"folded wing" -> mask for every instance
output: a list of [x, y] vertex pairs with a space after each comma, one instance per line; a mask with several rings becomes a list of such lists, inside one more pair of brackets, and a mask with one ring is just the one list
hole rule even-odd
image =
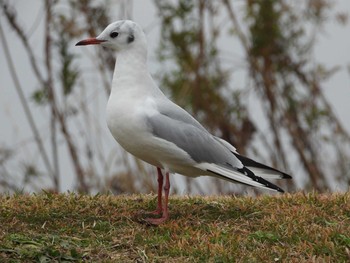
[[[157, 137], [174, 144], [174, 147], [178, 147], [187, 153], [196, 163], [194, 166], [199, 169], [203, 170], [203, 174], [207, 174], [237, 183], [283, 192], [281, 188], [267, 181], [263, 178], [254, 174], [252, 170], [245, 166], [244, 162], [249, 162], [254, 169], [266, 169], [267, 166], [262, 165], [238, 154], [233, 146], [228, 147], [229, 143], [223, 143], [225, 141], [214, 136], [208, 132], [190, 115], [185, 111], [180, 108], [166, 106], [166, 112], [160, 112], [147, 117], [147, 124], [153, 136]], [[274, 179], [274, 176], [268, 178]]]

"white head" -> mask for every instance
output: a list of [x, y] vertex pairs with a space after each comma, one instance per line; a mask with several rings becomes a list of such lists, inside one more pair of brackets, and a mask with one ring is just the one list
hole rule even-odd
[[143, 49], [147, 49], [147, 44], [146, 37], [143, 31], [139, 25], [134, 22], [130, 20], [121, 20], [110, 24], [106, 27], [100, 35], [95, 38], [91, 38], [80, 41], [75, 46], [88, 45], [94, 45], [99, 44], [106, 47], [110, 48], [118, 52], [119, 51], [126, 50], [131, 48], [138, 47]]

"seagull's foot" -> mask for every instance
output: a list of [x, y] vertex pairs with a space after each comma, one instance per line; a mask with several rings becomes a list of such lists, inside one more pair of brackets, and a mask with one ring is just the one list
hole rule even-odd
[[159, 208], [153, 211], [147, 212], [146, 211], [146, 215], [162, 215], [163, 211], [160, 207], [160, 210]]
[[160, 218], [149, 218], [145, 219], [146, 222], [153, 225], [159, 225], [165, 222], [169, 217], [168, 215], [164, 215]]

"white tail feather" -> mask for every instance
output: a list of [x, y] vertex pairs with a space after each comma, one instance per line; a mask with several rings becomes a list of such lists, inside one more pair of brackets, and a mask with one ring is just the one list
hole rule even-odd
[[231, 180], [252, 186], [253, 186], [270, 190], [277, 191], [277, 190], [267, 187], [264, 185], [241, 173], [237, 171], [231, 170], [216, 164], [206, 163], [201, 163], [197, 165], [196, 166], [196, 167], [203, 170], [208, 172], [212, 171], [214, 176], [216, 174], [217, 177], [224, 179]]
[[276, 172], [272, 170], [265, 169], [254, 167], [247, 166], [248, 169], [252, 171], [255, 175], [261, 177], [265, 179], [283, 179], [283, 175], [280, 173]]

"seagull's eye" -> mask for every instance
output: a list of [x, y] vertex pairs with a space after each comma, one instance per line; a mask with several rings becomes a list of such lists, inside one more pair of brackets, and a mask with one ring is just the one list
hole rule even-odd
[[112, 32], [110, 35], [111, 38], [115, 38], [120, 34], [117, 32]]

